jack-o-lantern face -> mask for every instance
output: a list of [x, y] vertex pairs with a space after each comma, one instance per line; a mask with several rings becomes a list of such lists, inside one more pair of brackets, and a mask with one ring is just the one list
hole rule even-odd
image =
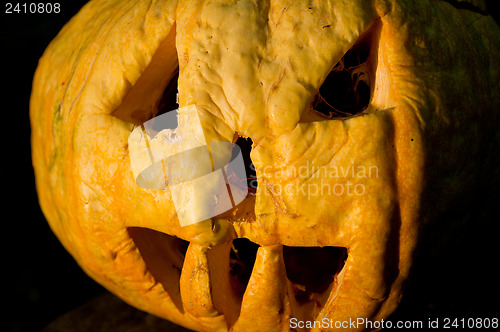
[[[294, 321], [342, 322], [353, 318], [386, 319], [399, 302], [422, 226], [444, 209], [450, 208], [456, 194], [470, 189], [481, 167], [471, 163], [492, 140], [500, 101], [497, 85], [499, 74], [499, 28], [477, 2], [459, 9], [444, 1], [220, 1], [90, 1], [47, 48], [36, 73], [31, 102], [33, 158], [40, 203], [54, 232], [83, 268], [93, 278], [132, 305], [196, 330], [287, 330]], [[186, 110], [195, 108], [207, 142], [237, 142], [255, 173], [249, 175], [249, 193], [239, 205], [212, 218], [181, 227], [170, 191], [139, 187], [131, 167], [129, 137], [134, 128], [159, 115], [178, 108], [180, 119]], [[185, 198], [190, 212], [201, 207]], [[232, 158], [229, 149], [223, 157]]]

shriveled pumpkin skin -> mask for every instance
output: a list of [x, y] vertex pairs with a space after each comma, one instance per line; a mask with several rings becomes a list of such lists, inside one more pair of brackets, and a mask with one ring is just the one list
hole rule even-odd
[[[471, 192], [482, 172], [492, 174], [490, 181], [499, 181], [484, 152], [497, 147], [500, 100], [500, 28], [479, 3], [473, 5], [481, 10], [458, 9], [445, 1], [239, 1], [116, 1], [91, 0], [63, 29], [43, 54], [35, 75], [30, 107], [33, 161], [40, 204], [54, 233], [87, 274], [131, 305], [195, 330], [275, 331], [289, 329], [289, 318], [343, 321], [355, 318], [385, 319], [399, 304], [422, 227], [452, 205], [456, 195]], [[235, 134], [253, 139], [252, 157], [259, 183], [255, 198], [250, 196], [232, 213], [181, 228], [169, 192], [137, 187], [130, 166], [128, 138], [135, 125], [154, 116], [156, 103], [178, 65], [178, 106], [196, 105], [207, 141], [233, 141]], [[360, 116], [329, 120], [314, 118], [311, 102], [331, 69], [359, 38], [367, 30], [372, 31], [376, 68], [370, 105]], [[286, 277], [282, 246], [337, 246], [349, 249], [345, 266], [319, 307], [303, 306], [296, 301]], [[237, 297], [229, 283], [229, 255], [232, 240], [243, 236], [260, 245], [254, 267], [242, 300]], [[146, 228], [190, 241], [184, 258], [157, 232], [133, 234], [135, 228]], [[365, 189], [362, 195], [314, 193], [303, 188], [334, 188], [347, 182]], [[358, 167], [377, 171], [370, 176], [331, 176], [313, 175], [320, 168], [347, 170]], [[285, 169], [307, 169], [304, 173], [281, 172]], [[138, 119], [130, 114], [137, 110], [143, 113]], [[146, 248], [140, 253], [138, 243]]]

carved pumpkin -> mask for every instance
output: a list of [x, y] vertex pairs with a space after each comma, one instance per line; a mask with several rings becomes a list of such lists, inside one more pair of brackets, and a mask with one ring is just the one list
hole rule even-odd
[[[116, 1], [91, 0], [63, 29], [44, 53], [35, 75], [31, 103], [33, 161], [40, 204], [54, 232], [87, 274], [131, 305], [195, 330], [269, 331], [290, 329], [291, 320], [347, 322], [349, 318], [386, 319], [399, 303], [423, 226], [435, 221], [440, 212], [452, 208], [458, 194], [471, 193], [477, 178], [488, 166], [485, 147], [493, 146], [500, 101], [499, 28], [478, 0], [454, 7], [451, 1], [240, 1]], [[179, 107], [179, 119], [194, 106], [207, 142], [238, 142], [248, 164], [252, 161], [255, 175], [249, 174], [249, 194], [238, 206], [207, 220], [181, 227], [169, 190], [143, 188], [135, 182], [129, 152], [129, 136], [140, 124]], [[223, 157], [229, 160], [232, 151], [226, 151]]]

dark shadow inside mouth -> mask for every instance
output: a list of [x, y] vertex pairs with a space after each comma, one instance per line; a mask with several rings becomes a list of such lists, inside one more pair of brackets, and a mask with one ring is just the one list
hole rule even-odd
[[292, 284], [297, 302], [302, 303], [310, 301], [314, 293], [319, 294], [324, 293], [334, 281], [335, 277], [343, 268], [348, 257], [347, 248], [330, 246], [324, 247], [295, 247], [283, 246], [283, 254], [287, 277]]
[[248, 284], [256, 258], [256, 256], [259, 245], [245, 238], [239, 238], [233, 240], [232, 248], [230, 254], [230, 265], [231, 283], [234, 290], [237, 295], [242, 298]]

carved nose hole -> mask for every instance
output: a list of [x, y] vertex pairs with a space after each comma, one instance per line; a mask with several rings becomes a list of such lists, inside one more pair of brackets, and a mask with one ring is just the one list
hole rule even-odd
[[240, 238], [233, 240], [232, 247], [230, 254], [230, 265], [231, 283], [236, 295], [242, 298], [248, 284], [252, 272], [256, 257], [257, 252], [259, 245], [245, 238]]
[[[245, 170], [247, 175], [247, 179], [246, 184], [250, 193], [255, 193], [258, 185], [255, 168], [251, 159], [250, 154], [252, 149], [253, 141], [249, 138], [239, 137], [236, 142], [236, 145], [238, 145], [241, 151], [245, 166]], [[235, 156], [233, 150], [233, 159]]]

